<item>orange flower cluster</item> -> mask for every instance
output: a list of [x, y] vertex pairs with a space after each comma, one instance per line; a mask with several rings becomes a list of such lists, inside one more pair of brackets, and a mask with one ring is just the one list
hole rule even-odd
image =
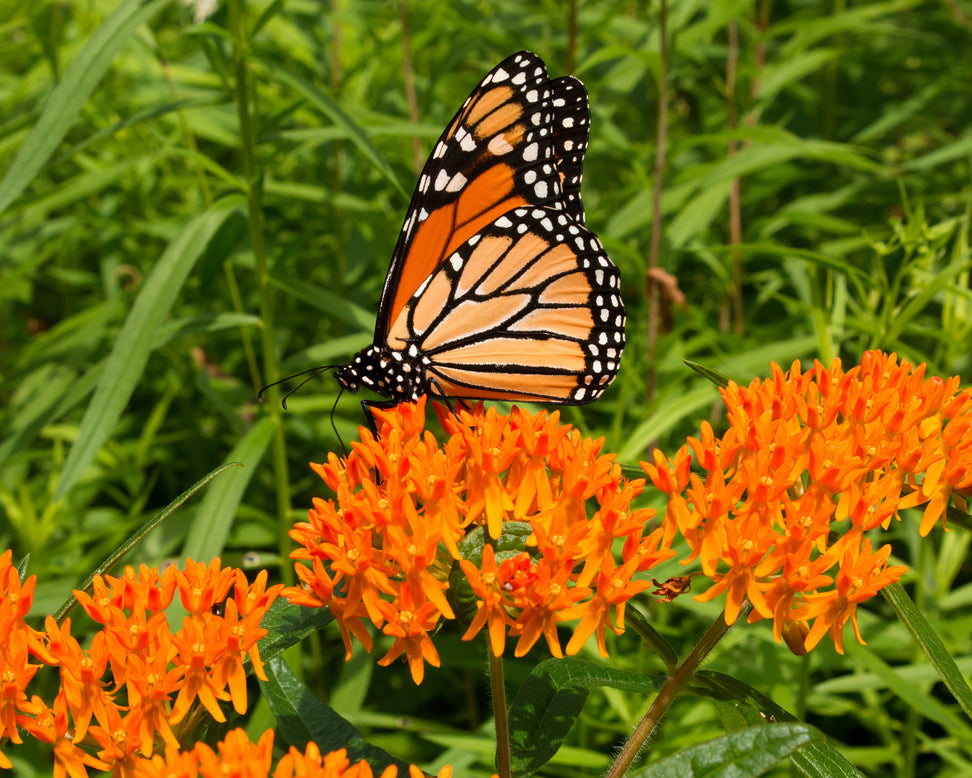
[[[859, 365], [844, 373], [838, 359], [828, 369], [819, 363], [805, 373], [796, 362], [787, 374], [774, 364], [772, 378], [741, 387], [731, 383], [722, 393], [729, 412], [730, 429], [718, 440], [708, 424], [670, 459], [656, 450], [653, 464], [641, 463], [655, 485], [670, 496], [664, 523], [667, 542], [680, 533], [688, 542], [703, 571], [715, 584], [697, 599], [705, 601], [727, 591], [726, 621], [734, 622], [745, 597], [754, 605], [749, 621], [772, 618], [776, 640], [783, 638], [798, 652], [812, 649], [828, 632], [842, 653], [842, 627], [851, 620], [858, 640], [863, 643], [856, 620], [856, 606], [899, 578], [906, 568], [888, 565], [890, 545], [874, 551], [864, 532], [888, 525], [902, 508], [926, 505], [920, 528], [922, 536], [932, 529], [956, 491], [972, 488], [972, 388], [960, 392], [958, 379], [924, 378], [924, 365], [898, 364], [896, 356], [867, 351]], [[705, 476], [690, 474], [691, 450]]]
[[[251, 586], [241, 571], [221, 567], [217, 558], [208, 567], [189, 560], [184, 572], [171, 566], [161, 574], [143, 565], [137, 573], [128, 566], [121, 577], [95, 577], [93, 597], [76, 590], [75, 595], [90, 617], [103, 626], [86, 651], [71, 634], [71, 620], [59, 625], [49, 616], [43, 633], [29, 628], [23, 620], [30, 608], [35, 577], [21, 585], [9, 551], [0, 556], [0, 734], [19, 744], [18, 724], [40, 741], [54, 745], [55, 776], [68, 774], [75, 778], [86, 774], [86, 766], [128, 775], [140, 756], [150, 757], [157, 735], [171, 748], [179, 745], [172, 727], [181, 722], [197, 700], [216, 721], [226, 721], [218, 702], [230, 700], [238, 713], [245, 712], [247, 701], [243, 660], [248, 655], [259, 678], [265, 678], [256, 642], [267, 633], [258, 625], [283, 586], [266, 587], [265, 570]], [[60, 668], [60, 689], [51, 707], [36, 694], [28, 699], [25, 687], [42, 664]], [[177, 592], [187, 613], [179, 631], [171, 631], [165, 612]], [[9, 767], [9, 761], [0, 753], [0, 765]], [[97, 756], [80, 747], [91, 744]]]
[[[298, 523], [290, 535], [303, 547], [290, 556], [311, 562], [296, 567], [303, 586], [284, 591], [291, 602], [314, 607], [327, 605], [338, 620], [349, 656], [352, 634], [370, 652], [373, 642], [364, 622], [369, 621], [395, 641], [380, 663], [388, 664], [404, 652], [416, 684], [422, 681], [425, 661], [437, 667], [440, 661], [430, 636], [442, 619], [452, 619], [459, 589], [470, 603], [466, 640], [486, 626], [494, 655], [502, 655], [507, 634], [517, 638], [516, 655], [526, 654], [542, 634], [555, 657], [563, 654], [555, 628], [562, 622], [580, 620], [565, 651], [575, 654], [593, 633], [605, 656], [605, 629], [623, 630], [625, 602], [651, 584], [632, 577], [673, 554], [661, 545], [662, 532], [645, 532], [654, 511], [629, 507], [646, 481], [626, 482], [613, 456], [599, 454], [602, 441], [584, 438], [569, 425], [559, 425], [559, 413], [533, 415], [515, 408], [508, 416], [479, 407], [458, 414], [439, 408], [440, 421], [450, 437], [441, 447], [425, 426], [425, 400], [375, 413], [380, 427], [377, 439], [365, 429], [346, 462], [331, 454], [326, 465], [311, 465], [337, 496], [336, 502], [316, 499], [307, 523]], [[615, 541], [621, 546], [621, 563], [615, 562]], [[588, 516], [587, 501], [594, 499], [597, 508]], [[451, 572], [454, 590], [447, 599]]]
[[[256, 744], [251, 743], [245, 731], [239, 728], [229, 732], [215, 750], [200, 742], [191, 751], [181, 752], [177, 748], [167, 747], [165, 756], [157, 754], [150, 759], [140, 760], [135, 769], [134, 778], [225, 778], [230, 775], [245, 778], [364, 778], [375, 778], [369, 763], [362, 761], [352, 765], [344, 749], [322, 755], [314, 742], [309, 742], [304, 752], [292, 747], [280, 761], [276, 769], [271, 772], [274, 730], [267, 730]], [[397, 778], [398, 770], [393, 764], [381, 772], [379, 778]], [[410, 765], [409, 778], [423, 778], [424, 774], [419, 768]], [[452, 778], [452, 769], [448, 765], [437, 774], [437, 778]]]

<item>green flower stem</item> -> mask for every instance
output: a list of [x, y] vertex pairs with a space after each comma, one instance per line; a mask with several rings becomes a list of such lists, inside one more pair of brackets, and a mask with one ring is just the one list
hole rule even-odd
[[[279, 377], [276, 357], [274, 300], [270, 277], [265, 236], [262, 202], [262, 175], [256, 160], [256, 139], [251, 114], [248, 68], [246, 56], [248, 45], [244, 21], [242, 0], [231, 0], [228, 5], [229, 30], [234, 43], [235, 96], [238, 114], [243, 171], [247, 196], [249, 236], [259, 285], [259, 302], [262, 324], [261, 341], [265, 382], [272, 383]], [[276, 400], [276, 388], [267, 397], [266, 409], [274, 423], [274, 436], [272, 446], [272, 458], [277, 495], [278, 543], [281, 559], [288, 559], [290, 541], [287, 534], [290, 521], [290, 488], [284, 431], [280, 407]], [[293, 569], [283, 563], [281, 573], [283, 582], [293, 584]]]
[[505, 677], [502, 656], [496, 658], [487, 637], [486, 641], [494, 714], [496, 745], [496, 769], [500, 778], [512, 778], [511, 752], [505, 686]]
[[[679, 692], [691, 679], [703, 661], [730, 629], [722, 613], [716, 620], [686, 659], [670, 675], [607, 774], [605, 778], [619, 778], [625, 774]], [[736, 620], [745, 618], [752, 606], [746, 601]]]

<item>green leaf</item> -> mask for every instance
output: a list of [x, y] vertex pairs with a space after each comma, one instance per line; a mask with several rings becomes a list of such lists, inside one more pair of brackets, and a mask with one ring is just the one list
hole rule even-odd
[[290, 745], [303, 750], [308, 742], [315, 741], [322, 753], [345, 748], [352, 763], [365, 759], [369, 762], [375, 774], [379, 774], [383, 768], [391, 764], [397, 765], [400, 775], [408, 775], [408, 765], [391, 757], [388, 753], [370, 744], [353, 725], [316, 697], [312, 692], [292, 671], [282, 658], [278, 656], [265, 663], [265, 670], [268, 680], [260, 683], [263, 696], [277, 720], [279, 730], [285, 741]]
[[191, 269], [220, 229], [235, 210], [233, 206], [223, 203], [193, 219], [163, 253], [147, 278], [126, 319], [107, 359], [95, 393], [86, 411], [76, 438], [62, 470], [55, 499], [61, 499], [78, 480], [84, 470], [110, 435], [126, 406], [147, 362], [158, 329], [175, 300]]
[[704, 408], [719, 400], [718, 389], [707, 383], [686, 389], [666, 399], [655, 408], [653, 413], [630, 433], [617, 455], [619, 461], [628, 462], [643, 455], [651, 441], [657, 440], [684, 419], [695, 415]]
[[29, 185], [74, 123], [92, 92], [106, 71], [116, 53], [130, 38], [140, 25], [144, 24], [172, 0], [155, 0], [143, 5], [142, 0], [125, 0], [98, 28], [66, 69], [63, 76], [51, 93], [37, 122], [11, 164], [0, 184], [0, 214], [4, 211]]
[[[900, 620], [913, 635], [946, 686], [967, 716], [972, 718], [972, 691], [951, 654], [921, 611], [899, 583], [894, 583], [881, 590], [882, 596], [895, 610]], [[961, 729], [965, 734], [968, 728], [966, 722], [961, 722]], [[923, 710], [919, 709], [924, 717], [928, 714]]]
[[329, 315], [334, 316], [367, 332], [373, 332], [375, 325], [375, 315], [347, 299], [306, 281], [292, 276], [278, 274], [270, 280], [272, 284], [293, 297], [304, 301]]
[[[798, 719], [759, 691], [731, 676], [713, 671], [700, 670], [696, 673], [689, 687], [693, 693], [709, 699], [715, 704], [727, 729], [731, 730], [777, 722], [798, 723]], [[813, 778], [861, 778], [862, 774], [829, 742], [814, 742], [804, 748], [797, 754], [793, 755], [792, 760], [802, 773]]]
[[908, 300], [907, 304], [893, 316], [883, 337], [883, 343], [892, 343], [899, 337], [906, 327], [928, 304], [941, 290], [953, 282], [958, 275], [966, 272], [972, 263], [964, 256], [943, 268], [931, 278], [921, 284], [916, 295]]
[[409, 194], [402, 187], [390, 165], [374, 145], [363, 128], [350, 116], [344, 111], [332, 97], [316, 87], [302, 77], [282, 67], [280, 63], [261, 60], [262, 64], [278, 79], [292, 88], [318, 108], [336, 124], [344, 128], [348, 133], [349, 138], [406, 200]]
[[[79, 589], [90, 593], [94, 577], [109, 572], [118, 564], [156, 527], [173, 513], [194, 494], [224, 471], [239, 466], [235, 463], [229, 463], [216, 468], [187, 489], [135, 532], [104, 561], [90, 573]], [[79, 602], [73, 595], [62, 604], [55, 615], [56, 621], [61, 624]]]
[[228, 312], [215, 314], [203, 314], [176, 319], [168, 322], [160, 327], [153, 341], [154, 350], [177, 339], [190, 335], [215, 332], [226, 329], [239, 328], [250, 326], [260, 326], [261, 318], [251, 314]]
[[684, 364], [717, 386], [723, 388], [727, 387], [730, 379], [717, 371], [702, 364], [691, 360], [683, 360]]
[[277, 598], [261, 622], [261, 627], [267, 630], [268, 634], [260, 641], [260, 657], [265, 662], [275, 657], [310, 634], [324, 627], [335, 619], [327, 607], [314, 608], [296, 605], [282, 598]]
[[640, 672], [618, 669], [572, 658], [563, 658], [542, 661], [524, 681], [510, 707], [510, 730], [513, 773], [521, 777], [533, 774], [557, 752], [574, 722], [580, 714], [589, 692], [593, 688], [604, 686], [647, 694], [656, 690], [665, 682], [663, 678], [647, 676]]
[[265, 417], [252, 427], [227, 457], [227, 462], [242, 463], [242, 467], [221, 479], [205, 496], [191, 525], [184, 544], [182, 557], [205, 563], [222, 554], [225, 542], [246, 488], [261, 460], [274, 434], [274, 421], [269, 417]]
[[730, 778], [752, 777], [762, 775], [775, 765], [811, 743], [824, 741], [824, 735], [810, 725], [793, 723], [777, 723], [756, 726], [736, 731], [691, 747], [642, 769], [629, 773], [634, 778], [714, 778], [721, 775]]

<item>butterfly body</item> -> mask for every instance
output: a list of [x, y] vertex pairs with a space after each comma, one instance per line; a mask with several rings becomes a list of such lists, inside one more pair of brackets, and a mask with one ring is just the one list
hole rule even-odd
[[585, 227], [580, 182], [589, 126], [587, 95], [582, 83], [571, 76], [550, 80], [541, 59], [522, 51], [496, 66], [470, 95], [439, 140], [420, 177], [384, 284], [373, 343], [334, 373], [341, 385], [353, 392], [363, 385], [396, 402], [416, 400], [424, 394], [450, 398], [497, 399], [580, 405], [596, 399], [615, 377], [624, 343], [625, 310], [621, 300], [619, 274], [594, 233]]

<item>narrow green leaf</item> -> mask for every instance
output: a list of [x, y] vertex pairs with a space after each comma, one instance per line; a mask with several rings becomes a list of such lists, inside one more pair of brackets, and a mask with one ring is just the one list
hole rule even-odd
[[157, 330], [174, 302], [192, 267], [206, 249], [212, 239], [234, 211], [231, 205], [221, 204], [192, 220], [164, 252], [148, 276], [125, 321], [107, 360], [99, 384], [82, 420], [77, 436], [61, 472], [55, 499], [62, 498], [76, 482], [115, 427], [145, 367]]
[[280, 63], [261, 60], [262, 63], [272, 75], [292, 88], [318, 108], [336, 124], [343, 127], [347, 132], [350, 139], [386, 178], [404, 198], [408, 200], [408, 194], [402, 187], [390, 165], [374, 145], [363, 128], [337, 104], [332, 97], [316, 87], [300, 76], [285, 69]]
[[659, 689], [665, 679], [647, 676], [640, 672], [619, 669], [571, 658], [545, 660], [537, 666], [523, 683], [510, 707], [510, 730], [513, 773], [521, 777], [533, 774], [557, 752], [574, 722], [580, 714], [589, 692], [593, 688], [604, 686], [643, 693], [648, 693]]
[[902, 163], [903, 170], [910, 172], [918, 172], [925, 171], [959, 160], [965, 160], [972, 151], [972, 131], [967, 131], [956, 140], [941, 146], [936, 146], [934, 150], [928, 153]]
[[617, 454], [619, 461], [627, 462], [632, 461], [641, 456], [651, 442], [664, 436], [665, 432], [675, 426], [683, 419], [694, 415], [719, 399], [718, 391], [710, 383], [694, 387], [667, 398], [656, 408], [650, 417], [636, 427], [627, 437], [625, 442]]
[[818, 48], [789, 56], [767, 65], [762, 73], [758, 83], [757, 99], [765, 104], [772, 101], [781, 90], [794, 83], [800, 83], [810, 74], [821, 69], [830, 62], [841, 55], [841, 49]]
[[691, 360], [682, 360], [687, 366], [714, 384], [718, 387], [724, 388], [728, 385], [729, 381], [727, 377], [715, 370], [700, 363], [695, 362]]
[[323, 753], [346, 747], [351, 763], [366, 759], [377, 775], [387, 765], [396, 764], [400, 775], [408, 774], [407, 764], [393, 758], [386, 752], [370, 744], [355, 727], [316, 697], [313, 693], [292, 671], [282, 658], [278, 656], [265, 663], [265, 670], [268, 680], [260, 682], [262, 694], [276, 718], [279, 730], [285, 741], [290, 745], [303, 750], [308, 742], [314, 741]]
[[375, 315], [350, 301], [345, 297], [341, 297], [320, 287], [294, 277], [285, 275], [277, 275], [270, 280], [273, 285], [292, 296], [308, 303], [320, 310], [358, 327], [367, 332], [373, 331], [375, 326]]
[[143, 0], [125, 0], [98, 28], [66, 69], [63, 76], [51, 93], [37, 122], [15, 157], [0, 184], [0, 214], [4, 211], [30, 184], [76, 120], [84, 104], [106, 71], [118, 50], [127, 42], [138, 27], [149, 20], [172, 0], [154, 0], [143, 5]]
[[901, 621], [912, 634], [947, 687], [968, 717], [972, 718], [972, 690], [956, 664], [953, 657], [921, 611], [899, 583], [894, 583], [881, 590], [882, 597], [893, 607]]
[[[89, 575], [79, 589], [90, 593], [94, 577], [109, 572], [143, 540], [145, 536], [172, 514], [195, 493], [225, 470], [238, 466], [238, 463], [227, 463], [210, 472], [178, 496], [163, 509], [136, 531]], [[55, 618], [61, 624], [77, 604], [77, 600], [73, 595], [58, 608]]]
[[676, 754], [630, 774], [634, 778], [680, 778], [755, 777], [763, 774], [780, 762], [811, 743], [824, 741], [824, 735], [815, 728], [805, 724], [777, 723], [756, 726], [736, 731], [682, 750]]
[[921, 284], [916, 295], [892, 318], [884, 335], [883, 343], [892, 343], [899, 337], [906, 327], [939, 292], [953, 282], [958, 275], [966, 272], [972, 264], [967, 258], [963, 257], [952, 262], [931, 278]]
[[257, 468], [273, 436], [275, 422], [269, 417], [265, 417], [252, 427], [228, 455], [227, 462], [237, 462], [244, 466], [221, 479], [206, 495], [199, 507], [196, 518], [191, 525], [184, 544], [182, 557], [205, 563], [222, 554], [225, 542], [246, 488]]
[[215, 332], [226, 329], [239, 328], [250, 326], [259, 326], [261, 321], [260, 317], [250, 314], [230, 312], [214, 314], [204, 314], [176, 319], [168, 322], [160, 327], [153, 342], [153, 348], [156, 349], [177, 339], [190, 335]]

